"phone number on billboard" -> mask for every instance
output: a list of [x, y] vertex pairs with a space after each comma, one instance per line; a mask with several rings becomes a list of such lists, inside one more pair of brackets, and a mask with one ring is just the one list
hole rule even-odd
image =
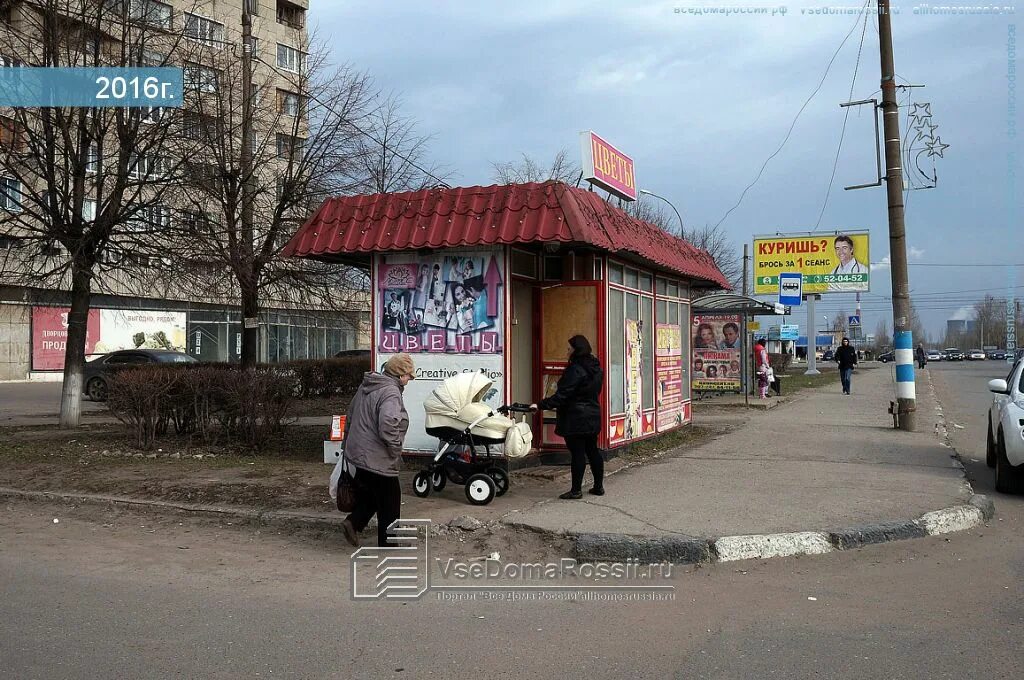
[[820, 280], [824, 283], [858, 283], [867, 281], [867, 275], [863, 274], [830, 274], [826, 275], [821, 275]]

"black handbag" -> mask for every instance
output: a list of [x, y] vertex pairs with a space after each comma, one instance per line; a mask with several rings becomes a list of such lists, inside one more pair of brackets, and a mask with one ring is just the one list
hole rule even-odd
[[339, 512], [348, 513], [354, 509], [356, 492], [355, 489], [355, 480], [343, 469], [338, 481], [336, 500]]

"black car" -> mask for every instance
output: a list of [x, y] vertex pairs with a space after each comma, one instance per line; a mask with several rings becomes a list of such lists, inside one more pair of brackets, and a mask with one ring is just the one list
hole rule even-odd
[[1007, 358], [1006, 351], [998, 349], [988, 351], [986, 355], [989, 360], [1004, 360]]
[[831, 361], [835, 360], [835, 355], [834, 351], [830, 349], [824, 352], [823, 357], [822, 356], [823, 361]]
[[942, 351], [946, 361], [964, 361], [966, 357], [963, 351], [956, 348], [948, 348]]
[[141, 365], [162, 364], [193, 363], [197, 360], [190, 355], [175, 351], [148, 349], [135, 349], [133, 350], [118, 350], [98, 357], [86, 363], [83, 375], [83, 394], [93, 401], [105, 401], [107, 397], [107, 381], [112, 374], [123, 369]]
[[895, 360], [895, 351], [889, 351], [878, 355], [877, 360], [883, 363], [887, 363]]

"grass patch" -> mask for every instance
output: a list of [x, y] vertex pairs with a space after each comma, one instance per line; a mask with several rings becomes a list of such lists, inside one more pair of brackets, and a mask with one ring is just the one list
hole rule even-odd
[[793, 375], [782, 376], [782, 397], [791, 397], [803, 390], [824, 387], [837, 383], [839, 380], [839, 374], [837, 370], [833, 369], [825, 369], [818, 375], [807, 375], [800, 373]]
[[715, 431], [710, 428], [691, 424], [674, 431], [633, 444], [618, 455], [623, 458], [632, 462], [645, 460], [665, 451], [679, 447], [691, 446], [703, 443], [714, 435]]

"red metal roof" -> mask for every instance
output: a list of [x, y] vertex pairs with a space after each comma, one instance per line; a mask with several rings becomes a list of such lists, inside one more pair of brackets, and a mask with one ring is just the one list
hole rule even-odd
[[612, 206], [595, 193], [558, 182], [546, 182], [482, 187], [436, 188], [412, 192], [337, 197], [328, 199], [308, 222], [299, 229], [282, 252], [286, 256], [323, 258], [378, 252], [540, 242], [586, 243], [608, 252], [632, 254], [670, 271], [725, 288], [731, 288], [710, 254], [650, 224], [633, 218]]

